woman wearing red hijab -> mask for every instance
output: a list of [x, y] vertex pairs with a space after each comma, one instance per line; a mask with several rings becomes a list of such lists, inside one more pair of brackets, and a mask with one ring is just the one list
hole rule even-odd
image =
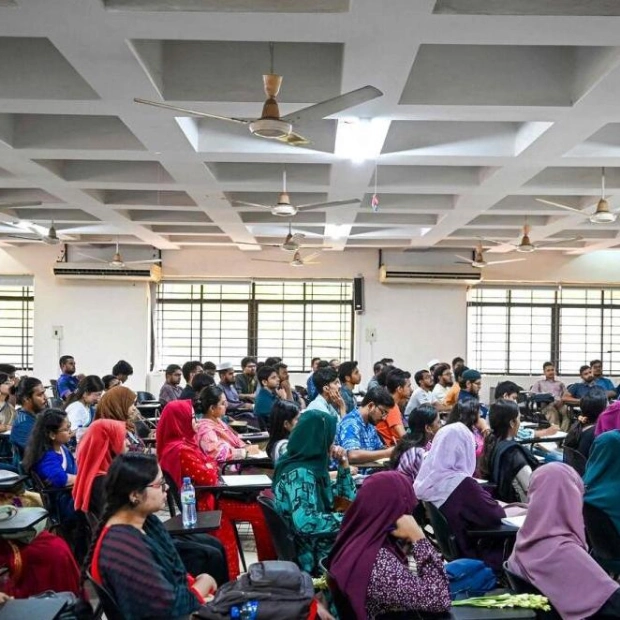
[[[180, 490], [183, 477], [190, 477], [195, 486], [208, 486], [217, 484], [219, 473], [216, 461], [202, 452], [196, 442], [196, 433], [192, 402], [188, 400], [177, 400], [169, 402], [163, 409], [156, 431], [158, 461], [162, 470], [172, 477]], [[259, 506], [256, 501], [248, 503], [229, 499], [220, 499], [217, 508], [223, 511], [221, 528], [213, 533], [222, 543], [225, 549], [230, 579], [235, 579], [239, 574], [238, 549], [233, 529], [233, 521], [242, 521], [251, 523], [256, 541], [258, 560], [276, 559], [270, 534]], [[202, 511], [215, 509], [215, 500], [212, 494], [197, 492], [197, 508]]]
[[75, 509], [86, 513], [90, 512], [100, 519], [105, 505], [104, 478], [115, 456], [125, 451], [126, 428], [125, 422], [111, 419], [100, 419], [94, 421], [90, 426], [78, 446], [76, 458], [78, 471], [73, 489], [73, 494]]
[[[448, 582], [441, 557], [433, 548], [411, 515], [417, 503], [411, 482], [405, 475], [395, 471], [375, 473], [365, 481], [346, 513], [336, 541], [328, 560], [328, 567], [342, 593], [346, 595], [358, 619], [371, 618], [390, 612], [405, 611], [446, 612], [451, 606]], [[409, 546], [417, 567], [417, 575], [408, 570], [407, 552], [405, 545]]]

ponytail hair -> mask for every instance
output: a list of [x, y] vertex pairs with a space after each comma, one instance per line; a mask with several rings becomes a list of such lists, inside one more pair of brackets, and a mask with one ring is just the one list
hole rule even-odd
[[433, 424], [438, 414], [436, 409], [432, 405], [424, 404], [412, 411], [408, 420], [408, 424], [409, 428], [407, 432], [397, 443], [390, 457], [389, 466], [392, 469], [397, 469], [401, 458], [406, 452], [415, 447], [424, 447], [427, 442], [426, 426]]
[[490, 406], [489, 413], [489, 424], [492, 431], [485, 436], [483, 452], [481, 463], [481, 472], [484, 477], [489, 478], [492, 474], [491, 462], [494, 451], [500, 441], [507, 439], [511, 426], [511, 422], [519, 418], [519, 407], [515, 401], [508, 399], [499, 399]]

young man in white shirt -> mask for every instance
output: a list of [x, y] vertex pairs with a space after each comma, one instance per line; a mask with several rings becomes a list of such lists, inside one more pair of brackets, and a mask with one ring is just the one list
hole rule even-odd
[[433, 404], [437, 402], [437, 398], [432, 394], [433, 380], [432, 376], [428, 370], [424, 369], [416, 372], [414, 376], [414, 380], [418, 387], [413, 392], [405, 410], [405, 419], [407, 419], [411, 412], [423, 404]]
[[446, 363], [437, 364], [433, 373], [434, 386], [432, 392], [433, 396], [437, 399], [438, 402], [443, 404], [445, 397], [449, 390], [453, 386], [454, 380], [453, 373], [450, 365]]

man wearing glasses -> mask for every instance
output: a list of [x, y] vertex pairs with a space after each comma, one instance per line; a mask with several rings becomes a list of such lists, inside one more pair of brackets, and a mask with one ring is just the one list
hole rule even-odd
[[394, 406], [394, 399], [385, 388], [371, 388], [364, 397], [360, 406], [344, 416], [338, 424], [335, 440], [335, 444], [347, 450], [347, 457], [351, 465], [387, 458], [391, 455], [393, 447], [386, 448], [381, 439], [376, 429], [377, 423], [386, 418], [390, 409]]

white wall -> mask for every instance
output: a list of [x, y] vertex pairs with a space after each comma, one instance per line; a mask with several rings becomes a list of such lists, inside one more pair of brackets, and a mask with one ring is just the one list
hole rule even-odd
[[[384, 356], [393, 356], [397, 364], [414, 371], [425, 366], [434, 357], [447, 361], [466, 352], [466, 290], [465, 286], [385, 285], [378, 282], [378, 255], [376, 250], [361, 250], [338, 253], [326, 252], [321, 256], [319, 265], [297, 269], [288, 266], [253, 261], [257, 253], [199, 248], [163, 252], [163, 269], [166, 277], [181, 279], [218, 278], [352, 278], [361, 274], [365, 279], [365, 313], [357, 317], [355, 350], [365, 381], [369, 378], [374, 361]], [[63, 281], [53, 277], [52, 268], [59, 248], [32, 245], [20, 248], [0, 248], [0, 274], [32, 274], [35, 282], [35, 337], [34, 374], [44, 379], [56, 376], [58, 354], [75, 354], [79, 372], [105, 374], [119, 358], [127, 359], [134, 366], [135, 374], [129, 385], [137, 389], [144, 387], [149, 364], [149, 310], [148, 285], [141, 283], [86, 281]], [[606, 251], [584, 256], [568, 256], [552, 253], [529, 256], [527, 262], [511, 264], [485, 270], [485, 278], [496, 281], [620, 283], [620, 263], [617, 252]], [[386, 264], [429, 264], [433, 252], [404, 254], [393, 252], [383, 256]], [[63, 325], [64, 338], [60, 345], [51, 338], [53, 325]], [[375, 343], [366, 343], [366, 328], [373, 328], [378, 336]], [[274, 250], [270, 256], [276, 259], [285, 259], [287, 255]]]
[[[148, 331], [149, 309], [147, 284], [108, 281], [60, 280], [53, 275], [52, 267], [59, 249], [45, 246], [30, 247], [26, 248], [0, 249], [0, 274], [29, 274], [34, 276], [35, 294], [34, 317], [34, 375], [43, 380], [58, 377], [58, 357], [64, 354], [75, 355], [78, 373], [103, 375], [109, 373], [114, 363], [123, 357], [134, 366], [134, 375], [127, 385], [141, 390], [148, 367]], [[59, 341], [52, 339], [52, 326], [63, 326], [63, 339]]]

